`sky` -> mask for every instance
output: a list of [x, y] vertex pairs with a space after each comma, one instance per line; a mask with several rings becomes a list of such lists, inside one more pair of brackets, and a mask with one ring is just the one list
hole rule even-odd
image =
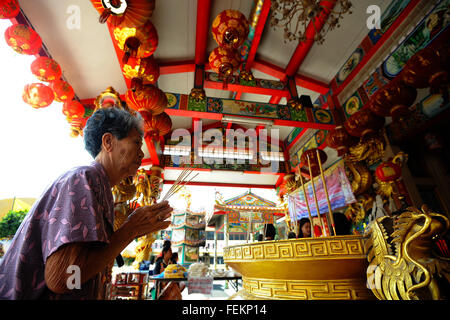
[[3, 37], [4, 32], [12, 23], [8, 20], [0, 20], [0, 68], [1, 72], [0, 93], [1, 100], [0, 105], [0, 199], [19, 197], [27, 197], [36, 198], [40, 196], [51, 182], [65, 171], [75, 166], [91, 162], [92, 158], [84, 148], [82, 138], [70, 138], [70, 126], [62, 112], [62, 103], [54, 101], [48, 108], [35, 109], [22, 100], [22, 92], [25, 85], [40, 81], [31, 73], [30, 66], [35, 57], [31, 56], [18, 54], [7, 45]]
[[[38, 198], [53, 181], [60, 175], [73, 167], [90, 163], [93, 159], [84, 148], [82, 137], [71, 138], [70, 133], [70, 126], [62, 112], [62, 103], [54, 101], [51, 105], [45, 108], [35, 109], [22, 100], [22, 94], [24, 85], [40, 81], [30, 72], [30, 66], [35, 57], [16, 53], [6, 43], [3, 36], [0, 36], [0, 68], [1, 72], [0, 93], [1, 100], [0, 107], [0, 199], [19, 197]], [[248, 190], [243, 188], [224, 188], [190, 187], [192, 195], [193, 208], [210, 207], [214, 197], [215, 189], [219, 190], [226, 199], [239, 195]], [[252, 192], [275, 203], [277, 198], [274, 190], [260, 189], [253, 189]], [[3, 35], [6, 28], [12, 24], [9, 20], [0, 20], [0, 34]], [[165, 186], [163, 190], [163, 194], [171, 187]], [[177, 198], [173, 197], [171, 202]]]

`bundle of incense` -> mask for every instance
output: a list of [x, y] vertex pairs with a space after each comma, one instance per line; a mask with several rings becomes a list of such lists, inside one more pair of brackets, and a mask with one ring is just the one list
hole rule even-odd
[[191, 174], [192, 173], [194, 168], [190, 167], [185, 167], [174, 183], [165, 195], [161, 201], [165, 201], [167, 200], [175, 194], [184, 186], [188, 183], [192, 181], [198, 174], [198, 173], [193, 176], [190, 180], [186, 180]]

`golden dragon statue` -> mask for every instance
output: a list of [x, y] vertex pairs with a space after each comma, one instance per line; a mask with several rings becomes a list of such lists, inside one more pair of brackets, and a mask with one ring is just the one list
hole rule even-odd
[[356, 145], [349, 148], [349, 154], [345, 159], [351, 162], [356, 162], [365, 161], [369, 166], [379, 161], [383, 156], [385, 149], [386, 144], [384, 138], [381, 136], [376, 136], [366, 139], [362, 139]]
[[124, 179], [117, 185], [112, 188], [112, 190], [114, 201], [115, 220], [114, 221], [114, 230], [117, 230], [129, 216], [133, 210], [130, 205], [130, 201], [135, 197], [136, 192], [136, 188], [133, 182], [132, 176], [128, 178]]
[[369, 265], [367, 269], [367, 284], [377, 298], [381, 300], [429, 300], [449, 299], [450, 264], [449, 258], [442, 256], [434, 246], [434, 240], [445, 236], [449, 228], [449, 219], [443, 215], [431, 212], [426, 206], [422, 206], [421, 210], [413, 207], [394, 217], [384, 216], [373, 221], [368, 232], [368, 239], [365, 244]]
[[[158, 177], [149, 176], [144, 169], [140, 169], [135, 176], [134, 181], [136, 188], [136, 198], [140, 200], [140, 205], [144, 206], [154, 204], [159, 197], [160, 192], [159, 187], [162, 179]], [[156, 239], [156, 232], [138, 238], [138, 242], [135, 248], [136, 257], [132, 265], [134, 268], [139, 269], [140, 263], [145, 260], [149, 260], [152, 250], [151, 246]]]

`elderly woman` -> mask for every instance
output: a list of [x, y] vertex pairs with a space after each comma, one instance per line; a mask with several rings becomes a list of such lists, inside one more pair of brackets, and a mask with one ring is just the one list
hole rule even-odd
[[106, 294], [108, 267], [126, 246], [135, 238], [167, 228], [171, 222], [165, 220], [170, 216], [172, 209], [167, 202], [138, 208], [128, 218], [119, 229], [114, 232], [114, 206], [111, 188], [125, 178], [135, 175], [143, 159], [142, 144], [142, 121], [124, 110], [113, 108], [97, 110], [87, 122], [84, 132], [85, 147], [95, 160], [90, 165], [74, 168], [56, 179], [36, 202], [17, 231], [9, 249], [0, 265], [0, 299], [105, 299]]

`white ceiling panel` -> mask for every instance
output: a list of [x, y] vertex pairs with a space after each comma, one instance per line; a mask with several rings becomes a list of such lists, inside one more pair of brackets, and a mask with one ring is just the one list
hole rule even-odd
[[[275, 185], [278, 179], [278, 175], [266, 174], [249, 174], [237, 171], [212, 170], [214, 171], [196, 171], [189, 176], [188, 180], [190, 180], [195, 174], [199, 174], [191, 182], [224, 183], [248, 184], [263, 185]], [[166, 169], [164, 172], [164, 179], [170, 181], [175, 181], [179, 176], [182, 170], [170, 169]]]
[[[65, 77], [72, 86], [80, 99], [94, 98], [108, 87], [112, 86], [121, 93], [127, 90], [109, 32], [106, 26], [98, 22], [98, 13], [89, 1], [53, 0], [21, 0], [20, 5], [35, 29], [38, 32], [53, 58], [60, 64]], [[76, 23], [70, 23], [75, 11], [70, 10], [79, 10], [79, 29]]]

